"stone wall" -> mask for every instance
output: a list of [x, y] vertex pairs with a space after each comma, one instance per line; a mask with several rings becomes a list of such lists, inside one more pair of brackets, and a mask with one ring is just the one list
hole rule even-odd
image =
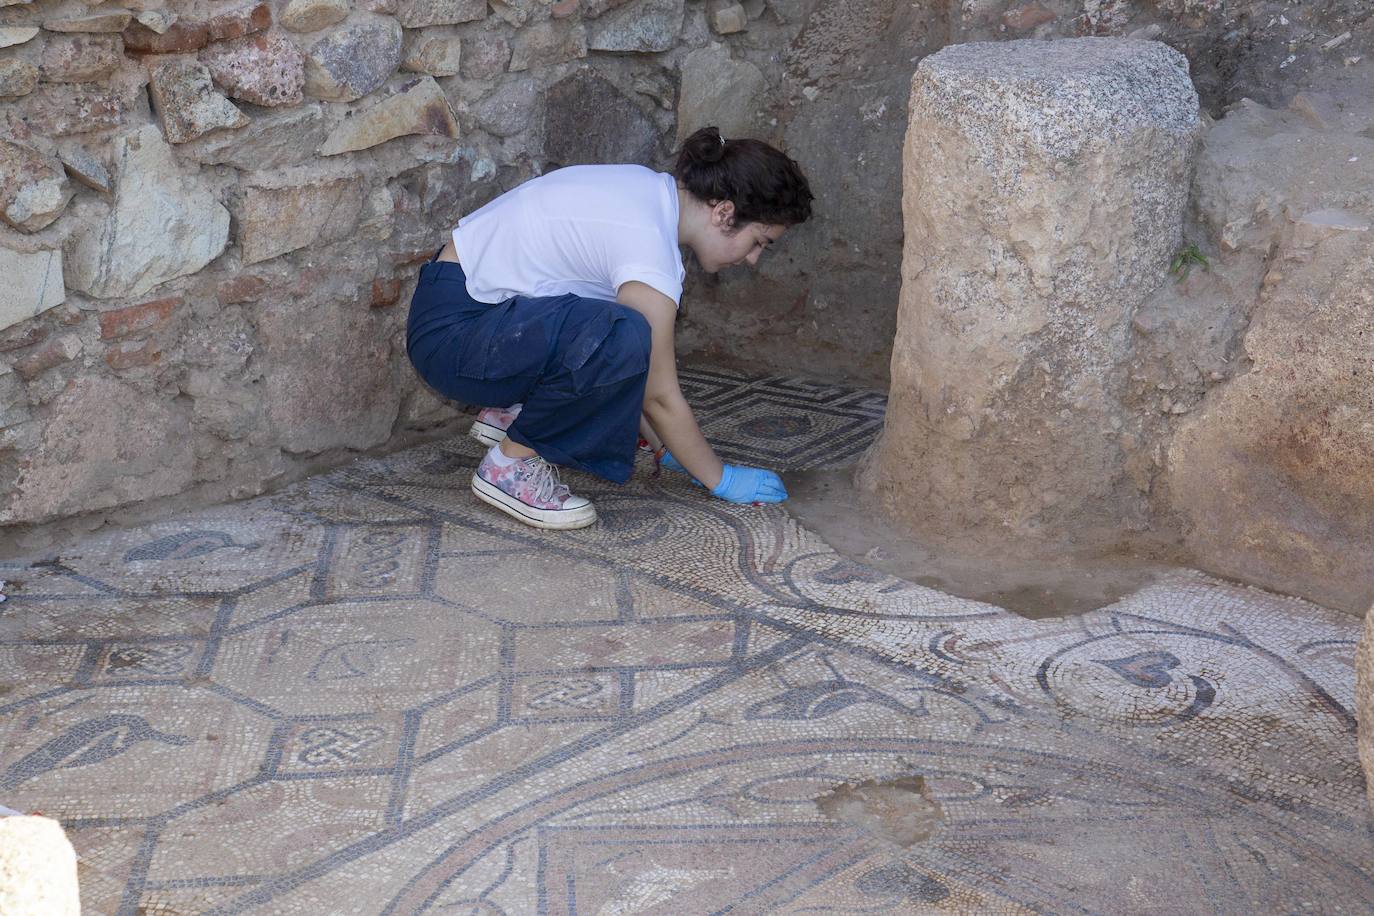
[[111, 510], [180, 495], [195, 502], [245, 496], [357, 451], [390, 448], [454, 419], [458, 411], [420, 386], [403, 355], [404, 311], [416, 272], [460, 215], [535, 174], [566, 163], [609, 161], [663, 162], [675, 143], [679, 81], [694, 114], [740, 132], [756, 113], [710, 77], [751, 72], [726, 45], [750, 25], [744, 6], [663, 0], [508, 0], [292, 0], [282, 3], [124, 1], [94, 9], [70, 0], [0, 3], [0, 262], [8, 288], [0, 309], [0, 521], [11, 549], [39, 524], [85, 513], [82, 524], [98, 525]]
[[1313, 61], [1356, 56], [1367, 43], [1352, 0], [1296, 12], [1282, 3], [1027, 2], [723, 0], [120, 0], [94, 7], [75, 0], [0, 1], [0, 271], [8, 287], [0, 313], [0, 550], [52, 520], [77, 516], [88, 526], [179, 495], [195, 503], [254, 494], [318, 466], [440, 432], [458, 415], [413, 379], [399, 337], [414, 273], [458, 216], [526, 178], [565, 163], [631, 160], [666, 168], [678, 137], [704, 123], [778, 142], [802, 162], [818, 190], [817, 220], [794, 231], [756, 274], [735, 269], [711, 278], [692, 270], [681, 334], [684, 352], [791, 372], [801, 351], [812, 373], [875, 383], [884, 380], [895, 322], [901, 240], [899, 155], [910, 75], [920, 57], [955, 40], [1154, 30], [1189, 54], [1204, 77], [1223, 38], [1234, 47], [1225, 79], [1202, 78], [1204, 103], [1217, 106], [1253, 85], [1258, 95], [1277, 93], [1270, 71], [1291, 84]]
[[900, 287], [901, 211], [901, 155], [911, 77], [923, 56], [950, 44], [977, 41], [1085, 36], [1155, 38], [1184, 53], [1205, 111], [1216, 117], [1245, 96], [1276, 107], [1332, 68], [1368, 69], [1374, 40], [1374, 6], [1363, 0], [1294, 3], [1287, 0], [1006, 0], [860, 0], [823, 3], [812, 0], [769, 0], [765, 12], [738, 41], [751, 44], [761, 39], [779, 50], [775, 62], [757, 61], [769, 84], [769, 117], [778, 119], [772, 134], [815, 175], [817, 220], [794, 231], [755, 271], [733, 268], [714, 278], [693, 275], [684, 339], [721, 361], [791, 372], [798, 351], [805, 352], [810, 371], [837, 379], [881, 385], [887, 383]]

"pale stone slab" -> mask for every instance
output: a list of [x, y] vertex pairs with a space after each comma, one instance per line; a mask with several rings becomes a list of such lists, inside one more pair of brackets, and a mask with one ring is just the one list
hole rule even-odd
[[737, 3], [719, 5], [711, 9], [709, 15], [712, 29], [717, 33], [723, 35], [736, 33], [747, 29], [749, 17], [743, 6]]
[[509, 71], [518, 72], [534, 67], [549, 66], [586, 57], [588, 52], [586, 32], [582, 24], [571, 20], [555, 21], [550, 20], [530, 25], [517, 33], [509, 66]]
[[250, 124], [240, 130], [215, 132], [182, 145], [178, 149], [179, 156], [207, 164], [221, 164], [248, 171], [265, 170], [300, 164], [314, 158], [314, 151], [327, 136], [322, 106], [313, 104], [267, 112], [253, 117]]
[[347, 19], [350, 7], [348, 0], [290, 0], [279, 19], [279, 23], [288, 30], [301, 33], [316, 31]]
[[101, 34], [71, 34], [54, 36], [44, 46], [41, 60], [42, 78], [49, 82], [63, 82], [86, 83], [99, 81], [110, 75], [125, 62], [122, 43], [119, 35]]
[[27, 146], [0, 139], [0, 219], [22, 232], [35, 232], [48, 226], [60, 216], [74, 192], [69, 186], [59, 161]]
[[334, 241], [349, 234], [355, 226], [362, 208], [363, 199], [361, 181], [350, 178], [286, 187], [247, 187], [235, 210], [243, 265], [257, 263], [306, 246]]
[[73, 141], [66, 141], [59, 145], [59, 157], [68, 174], [82, 184], [95, 190], [105, 192], [110, 191], [110, 178], [105, 165], [82, 145]]
[[178, 58], [154, 65], [150, 71], [150, 89], [155, 110], [161, 119], [167, 140], [172, 143], [182, 143], [221, 128], [239, 128], [249, 124], [249, 119], [230, 101], [214, 89], [210, 72], [206, 66], [197, 61]]
[[460, 71], [462, 56], [462, 41], [456, 36], [434, 36], [422, 34], [417, 38], [408, 40], [402, 65], [403, 70], [439, 77], [457, 75]]
[[459, 132], [458, 123], [442, 91], [432, 77], [426, 76], [404, 84], [398, 92], [364, 110], [356, 113], [333, 131], [318, 153], [323, 156], [331, 156], [372, 147], [403, 135], [425, 135], [458, 138]]
[[75, 378], [48, 406], [49, 418], [43, 428], [41, 443], [32, 451], [36, 459], [27, 467], [11, 500], [0, 509], [0, 522], [46, 520], [81, 511], [111, 507], [181, 492], [192, 484], [195, 464], [188, 407], [167, 396], [160, 397], [113, 378], [88, 375]]
[[5, 295], [0, 297], [0, 328], [8, 327], [35, 316], [65, 301], [65, 288], [63, 283], [61, 250], [26, 253], [0, 247], [0, 275], [5, 278]]
[[137, 14], [135, 18], [138, 23], [158, 35], [165, 34], [176, 22], [178, 18], [176, 13], [164, 10], [147, 10]]
[[69, 252], [68, 285], [99, 299], [141, 295], [160, 283], [196, 272], [220, 255], [228, 241], [229, 213], [198, 180], [180, 171], [170, 149], [155, 126], [148, 125], [115, 140], [114, 157], [117, 180], [113, 209], [101, 224], [76, 236]]
[[588, 46], [591, 50], [652, 53], [669, 50], [675, 45], [683, 27], [685, 9], [683, 0], [643, 0], [606, 13], [588, 26], [589, 35]]
[[80, 916], [76, 854], [58, 822], [46, 816], [0, 817], [0, 912], [10, 916]]
[[0, 98], [15, 98], [29, 94], [37, 88], [40, 74], [37, 67], [25, 60], [0, 60]]
[[313, 97], [331, 101], [354, 101], [381, 87], [389, 77], [400, 68], [402, 47], [402, 28], [393, 18], [372, 16], [344, 25], [312, 46], [307, 54], [305, 91]]
[[40, 30], [36, 27], [6, 27], [0, 29], [0, 48], [8, 47], [26, 43], [36, 36]]
[[747, 136], [758, 122], [757, 110], [766, 88], [766, 79], [760, 69], [750, 62], [733, 60], [727, 47], [717, 45], [693, 51], [685, 57], [681, 65], [681, 85], [678, 109], [678, 144], [698, 128], [716, 125], [725, 137]]
[[119, 33], [133, 20], [133, 14], [127, 10], [113, 10], [81, 17], [44, 20], [43, 29], [56, 32], [93, 33]]
[[487, 0], [405, 0], [398, 9], [397, 18], [405, 28], [419, 28], [431, 26], [455, 24], [483, 19], [487, 12]]

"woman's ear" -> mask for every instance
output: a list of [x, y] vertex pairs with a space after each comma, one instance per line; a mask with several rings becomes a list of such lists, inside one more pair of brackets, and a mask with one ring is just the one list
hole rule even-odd
[[723, 200], [714, 204], [712, 208], [712, 224], [717, 227], [728, 230], [734, 227], [735, 215], [735, 206], [731, 200]]

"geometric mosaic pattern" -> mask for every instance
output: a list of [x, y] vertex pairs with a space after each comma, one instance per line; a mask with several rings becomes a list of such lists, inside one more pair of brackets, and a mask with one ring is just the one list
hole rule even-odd
[[[1064, 912], [1374, 912], [1374, 832], [1355, 755], [1352, 696], [1355, 619], [1186, 571], [1089, 615], [1036, 621], [906, 582], [838, 556], [776, 507], [734, 506], [706, 498], [681, 475], [654, 476], [646, 459], [624, 488], [567, 475], [598, 506], [600, 524], [574, 532], [537, 532], [476, 503], [467, 486], [481, 447], [464, 436], [336, 470], [263, 498], [91, 537], [46, 556], [0, 564], [9, 600], [0, 606], [0, 803], [60, 818], [79, 852], [84, 904], [96, 913], [497, 914]], [[703, 370], [683, 379], [706, 432], [727, 456], [777, 468], [815, 467], [859, 452], [881, 423], [881, 395]], [[861, 819], [826, 815], [816, 800], [867, 779], [919, 786], [910, 803], [936, 815], [934, 832], [903, 846]]]

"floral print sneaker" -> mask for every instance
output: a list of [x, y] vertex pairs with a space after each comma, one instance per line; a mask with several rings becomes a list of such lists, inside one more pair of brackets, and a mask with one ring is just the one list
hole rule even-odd
[[497, 465], [488, 452], [472, 479], [472, 490], [479, 499], [534, 527], [563, 530], [586, 527], [596, 522], [596, 511], [589, 500], [571, 494], [569, 488], [561, 482], [556, 468], [537, 456], [517, 461], [503, 467]]
[[507, 430], [520, 413], [523, 404], [516, 404], [506, 408], [485, 408], [481, 410], [469, 431], [468, 435], [488, 446], [495, 446], [505, 439]]

